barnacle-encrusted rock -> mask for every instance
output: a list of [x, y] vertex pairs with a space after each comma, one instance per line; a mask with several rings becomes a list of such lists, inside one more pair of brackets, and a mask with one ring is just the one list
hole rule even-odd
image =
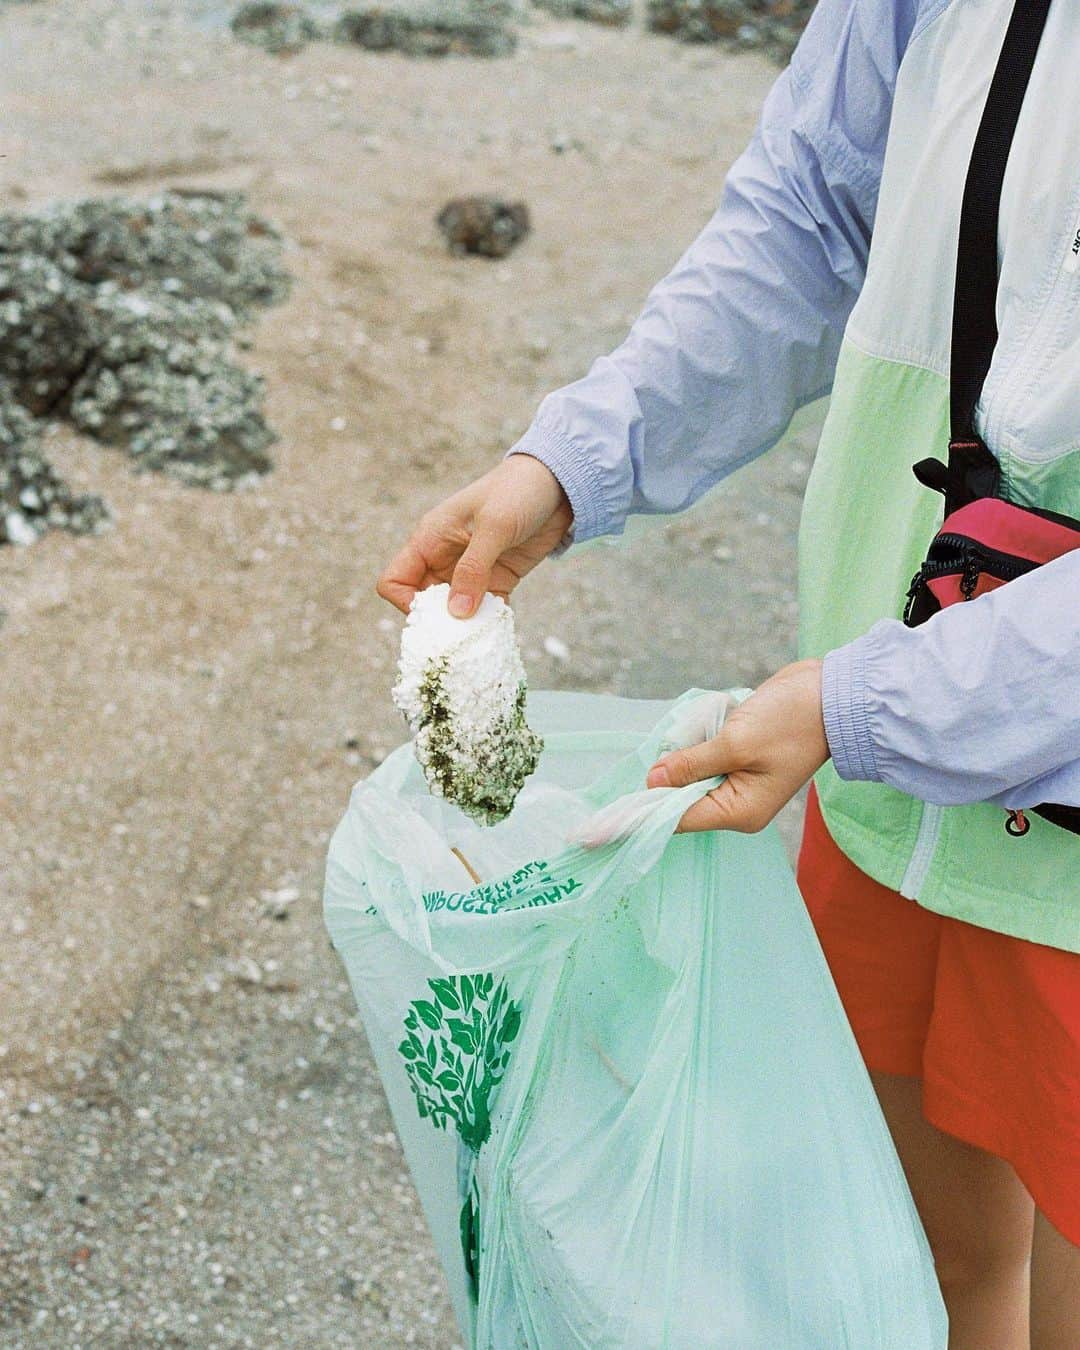
[[[145, 201], [110, 199], [58, 204], [36, 215], [0, 215], [0, 382], [11, 432], [4, 451], [9, 477], [0, 497], [6, 503], [12, 491], [53, 502], [0, 532], [0, 540], [25, 540], [49, 524], [97, 529], [105, 511], [98, 498], [69, 499], [36, 448], [34, 417], [67, 418], [83, 432], [127, 450], [141, 467], [163, 469], [188, 481], [221, 489], [272, 464], [265, 450], [274, 438], [263, 417], [264, 382], [233, 361], [235, 333], [257, 308], [284, 298], [288, 285], [276, 232], [249, 213], [240, 194], [171, 192]], [[36, 467], [13, 472], [11, 444], [27, 447], [19, 461]], [[22, 481], [28, 472], [38, 486]]]
[[199, 298], [223, 301], [241, 318], [247, 318], [258, 307], [276, 303], [288, 294], [288, 278], [280, 264], [280, 237], [270, 225], [249, 213], [242, 193], [173, 190], [144, 201], [120, 198], [92, 199], [54, 205], [37, 214], [0, 216], [0, 264], [18, 255], [35, 254], [49, 259], [74, 281], [96, 289], [109, 281], [128, 291], [158, 283], [166, 294], [183, 299]]
[[76, 426], [99, 439], [126, 448], [141, 468], [164, 469], [188, 482], [221, 489], [246, 472], [264, 473], [272, 463], [265, 452], [273, 437], [262, 416], [263, 379], [225, 360], [225, 351], [236, 322], [232, 310], [222, 302], [179, 299], [149, 290], [135, 293], [112, 291], [99, 295], [93, 311], [101, 335], [89, 367], [72, 392], [71, 417]]
[[50, 527], [64, 528], [76, 533], [100, 533], [109, 525], [109, 514], [102, 500], [95, 496], [73, 495], [67, 485], [56, 474], [40, 452], [37, 422], [13, 397], [9, 387], [0, 382], [0, 543], [30, 544]]
[[279, 3], [274, 0], [250, 0], [239, 8], [231, 22], [232, 31], [241, 40], [259, 46], [272, 53], [290, 53], [300, 50], [307, 42], [320, 37], [320, 29], [312, 17], [297, 4]]
[[63, 404], [72, 386], [84, 368], [93, 344], [88, 318], [87, 297], [62, 267], [40, 252], [6, 248], [3, 234], [4, 222], [0, 218], [0, 373], [9, 391], [31, 414], [46, 415]]
[[402, 637], [399, 673], [392, 695], [415, 735], [415, 751], [433, 793], [458, 805], [467, 814], [485, 824], [494, 824], [509, 814], [519, 791], [538, 763], [544, 741], [525, 722], [526, 679], [515, 638], [512, 610], [501, 598], [488, 594], [471, 620], [454, 619], [447, 611], [449, 587], [442, 583], [416, 595]]
[[507, 202], [491, 196], [472, 196], [450, 200], [438, 215], [437, 223], [454, 254], [470, 253], [495, 258], [503, 258], [530, 231], [530, 219], [527, 205], [522, 202]]
[[652, 31], [672, 34], [687, 42], [723, 42], [730, 46], [761, 49], [778, 62], [787, 62], [814, 7], [815, 0], [647, 0], [647, 24]]
[[486, 57], [509, 55], [516, 48], [516, 36], [495, 7], [470, 6], [457, 0], [424, 0], [414, 5], [399, 1], [393, 4], [371, 4], [345, 9], [331, 31], [335, 41], [359, 45], [370, 50], [398, 50], [414, 56], [468, 55]]

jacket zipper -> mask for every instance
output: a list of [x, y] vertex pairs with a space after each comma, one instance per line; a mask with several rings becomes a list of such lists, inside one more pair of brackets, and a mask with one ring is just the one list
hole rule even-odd
[[918, 900], [935, 852], [940, 834], [944, 808], [930, 803], [924, 803], [919, 827], [913, 851], [898, 889], [901, 895], [912, 900]]
[[[1019, 376], [1047, 363], [1063, 349], [1061, 321], [1067, 307], [1075, 303], [1078, 273], [1080, 269], [1080, 252], [1074, 248], [1080, 235], [1080, 219], [1074, 217], [1074, 225], [1064, 241], [1064, 249], [1051, 264], [1053, 271], [1047, 282], [1046, 300], [1027, 332], [1018, 331], [1008, 346], [998, 343], [1000, 372], [996, 373], [990, 396], [982, 408], [981, 435], [988, 446], [999, 446], [1003, 440], [1007, 420], [1032, 386], [1028, 378], [1019, 386]], [[1078, 198], [1078, 186], [1074, 179], [1072, 192], [1068, 200], [1074, 211]], [[1043, 340], [1046, 332], [1057, 335], [1057, 339], [1052, 345]]]

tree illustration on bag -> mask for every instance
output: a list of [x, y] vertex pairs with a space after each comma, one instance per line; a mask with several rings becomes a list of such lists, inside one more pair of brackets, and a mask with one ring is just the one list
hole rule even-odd
[[399, 1046], [422, 1119], [428, 1117], [439, 1130], [453, 1122], [464, 1144], [476, 1155], [490, 1134], [492, 1095], [504, 1076], [510, 1057], [510, 1047], [521, 1026], [520, 1006], [510, 999], [505, 980], [496, 983], [491, 973], [428, 980], [433, 998], [413, 1002], [405, 1019], [406, 1036]]
[[[464, 1147], [475, 1157], [490, 1135], [492, 1098], [508, 1067], [511, 1045], [521, 1028], [521, 1007], [509, 997], [507, 984], [488, 973], [428, 980], [432, 999], [411, 1002], [405, 1021], [406, 1038], [398, 1045], [421, 1116], [443, 1131], [452, 1120]], [[470, 1166], [459, 1220], [464, 1266], [475, 1298], [478, 1289], [480, 1244], [479, 1194], [474, 1173]]]

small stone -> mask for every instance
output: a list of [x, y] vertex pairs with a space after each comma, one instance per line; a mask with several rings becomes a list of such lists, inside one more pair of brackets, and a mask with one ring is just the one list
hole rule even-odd
[[570, 659], [570, 650], [567, 644], [555, 635], [547, 635], [542, 642], [545, 652], [559, 662], [564, 663]]
[[572, 30], [559, 30], [541, 32], [532, 37], [531, 42], [532, 46], [538, 49], [559, 52], [570, 52], [579, 50], [581, 46], [580, 38]]
[[289, 917], [290, 907], [294, 902], [300, 898], [300, 889], [294, 886], [288, 886], [275, 890], [262, 890], [260, 897], [263, 913], [274, 920], [283, 921]]
[[257, 986], [263, 983], [263, 970], [252, 957], [245, 955], [233, 960], [230, 964], [229, 969], [230, 973], [237, 983], [248, 986]]
[[504, 258], [530, 232], [530, 218], [527, 206], [522, 202], [509, 202], [490, 196], [473, 196], [451, 200], [437, 216], [437, 224], [447, 240], [452, 253], [459, 255], [468, 253], [493, 258]]
[[8, 542], [17, 546], [28, 546], [36, 542], [39, 534], [23, 514], [17, 511], [9, 511], [6, 515], [4, 521], [4, 533]]

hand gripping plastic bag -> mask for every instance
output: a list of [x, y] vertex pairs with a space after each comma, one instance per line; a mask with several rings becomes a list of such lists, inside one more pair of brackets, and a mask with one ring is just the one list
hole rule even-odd
[[[674, 835], [678, 817], [709, 784], [651, 791], [632, 831], [595, 850], [564, 846], [568, 833], [610, 802], [634, 792], [693, 691], [673, 705], [567, 693], [532, 694], [527, 717], [547, 741], [540, 765], [505, 821], [486, 829], [428, 791], [409, 744], [401, 747], [355, 790], [330, 846], [325, 887], [325, 921], [347, 969], [393, 1115], [444, 1268], [467, 1344], [485, 1350], [650, 1350], [654, 1347], [761, 1350], [937, 1350], [947, 1342], [945, 1315], [925, 1241], [898, 1160], [776, 832]], [[454, 848], [483, 880], [476, 885]]]

